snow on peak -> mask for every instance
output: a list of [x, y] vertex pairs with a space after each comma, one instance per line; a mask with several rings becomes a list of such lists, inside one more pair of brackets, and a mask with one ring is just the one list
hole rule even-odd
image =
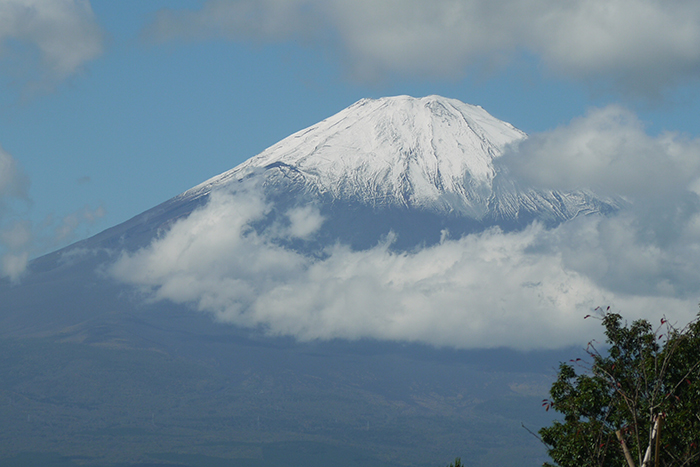
[[470, 197], [484, 198], [489, 196], [495, 172], [492, 160], [501, 155], [504, 145], [525, 137], [524, 133], [492, 116], [482, 108], [439, 96], [419, 98], [398, 96], [378, 99], [363, 99], [338, 113], [308, 128], [293, 134], [235, 168], [192, 189], [188, 194], [208, 192], [213, 186], [242, 178], [256, 170], [280, 166], [291, 167], [298, 173], [303, 174], [306, 181], [314, 184], [318, 192], [340, 198], [351, 197], [391, 204], [427, 206], [446, 195], [464, 199]]

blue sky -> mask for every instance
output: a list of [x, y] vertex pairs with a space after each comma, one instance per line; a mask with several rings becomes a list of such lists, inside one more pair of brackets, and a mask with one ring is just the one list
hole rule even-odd
[[[512, 250], [513, 278], [532, 273], [521, 260], [531, 254], [517, 246], [547, 238], [554, 248], [538, 262], [544, 271], [559, 271], [552, 281], [564, 288], [576, 283], [602, 301], [613, 297], [633, 307], [643, 302], [650, 313], [667, 304], [681, 304], [687, 318], [696, 310], [700, 215], [696, 201], [700, 192], [699, 84], [700, 70], [700, 4], [694, 0], [315, 0], [148, 1], [134, 0], [0, 0], [0, 274], [19, 279], [30, 259], [124, 221], [248, 159], [288, 135], [328, 117], [364, 97], [438, 94], [480, 106], [531, 135], [513, 161], [518, 177], [537, 186], [567, 190], [592, 186], [633, 199], [635, 208], [615, 218], [551, 232], [528, 231], [515, 238], [485, 235], [473, 241], [506, 245]], [[514, 290], [494, 290], [495, 296], [511, 293], [513, 305], [522, 301]], [[577, 334], [578, 321], [571, 321], [569, 337]], [[469, 248], [456, 242], [445, 248]], [[422, 255], [408, 259], [422, 265]], [[569, 300], [560, 289], [556, 299]]]

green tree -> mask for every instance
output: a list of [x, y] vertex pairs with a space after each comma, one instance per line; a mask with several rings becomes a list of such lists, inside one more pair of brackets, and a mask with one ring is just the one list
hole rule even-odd
[[627, 325], [618, 314], [610, 313], [609, 308], [602, 314], [602, 323], [605, 328], [607, 352], [601, 354], [591, 342], [587, 349], [590, 361], [571, 361], [560, 365], [558, 375], [550, 390], [551, 399], [543, 401], [543, 405], [562, 414], [564, 419], [538, 431], [553, 461], [561, 467], [601, 466], [620, 467], [700, 466], [700, 324], [697, 319], [682, 329], [677, 329], [664, 318], [656, 330], [647, 320], [639, 320]]

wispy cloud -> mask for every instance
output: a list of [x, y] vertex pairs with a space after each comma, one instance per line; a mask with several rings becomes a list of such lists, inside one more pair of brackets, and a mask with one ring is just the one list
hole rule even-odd
[[26, 199], [28, 195], [29, 180], [21, 167], [15, 159], [0, 146], [0, 209], [2, 209], [2, 197], [13, 197]]
[[[59, 217], [51, 215], [37, 226], [28, 220], [27, 212], [31, 209], [32, 203], [29, 196], [30, 180], [16, 159], [0, 147], [0, 277], [6, 277], [15, 282], [19, 281], [26, 271], [31, 257], [54, 248], [60, 247], [75, 239], [76, 231], [84, 225], [93, 223], [104, 215], [104, 208], [100, 207], [93, 209], [87, 206], [75, 212]], [[16, 208], [17, 202], [27, 207], [20, 212]]]
[[27, 265], [28, 255], [24, 249], [31, 239], [30, 229], [26, 222], [18, 221], [7, 221], [11, 211], [10, 205], [15, 201], [28, 202], [29, 180], [24, 171], [15, 158], [0, 147], [0, 277], [8, 277], [15, 282], [24, 272]]
[[534, 55], [553, 72], [572, 79], [612, 87], [621, 93], [657, 97], [666, 87], [697, 79], [700, 66], [700, 5], [690, 0], [580, 0], [565, 2], [554, 0], [507, 0], [495, 3], [488, 0], [437, 0], [429, 2], [418, 0], [209, 0], [198, 10], [162, 10], [146, 31], [146, 36], [156, 41], [217, 38], [268, 42], [299, 41], [310, 45], [335, 47], [336, 55], [342, 57], [350, 74], [359, 80], [372, 80], [398, 73], [430, 78], [460, 76], [466, 71], [504, 66], [523, 52]]
[[93, 209], [86, 205], [81, 209], [63, 216], [48, 215], [42, 222], [36, 224], [28, 220], [22, 215], [6, 211], [4, 215], [0, 215], [0, 277], [7, 277], [13, 282], [19, 282], [27, 271], [31, 258], [63, 246], [78, 239], [78, 233], [87, 226], [92, 225], [106, 213], [102, 206]]
[[6, 71], [13, 70], [11, 78], [34, 91], [38, 89], [50, 89], [57, 83], [77, 73], [85, 63], [101, 55], [103, 48], [103, 34], [95, 18], [88, 0], [55, 0], [51, 1], [31, 0], [1, 0], [0, 5], [0, 59], [12, 65], [3, 67]]
[[44, 224], [44, 229], [53, 231], [53, 235], [51, 235], [49, 248], [67, 244], [67, 243], [77, 240], [76, 235], [77, 230], [82, 226], [86, 224], [93, 224], [105, 215], [105, 209], [101, 206], [94, 209], [88, 206], [84, 207], [76, 211], [63, 216], [55, 221], [51, 216]]

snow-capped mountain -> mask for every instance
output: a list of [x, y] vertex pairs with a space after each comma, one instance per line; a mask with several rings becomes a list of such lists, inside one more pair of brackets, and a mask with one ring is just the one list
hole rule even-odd
[[215, 188], [263, 172], [271, 185], [284, 179], [299, 184], [300, 191], [335, 201], [339, 200], [352, 201], [374, 207], [406, 207], [465, 216], [476, 219], [487, 217], [517, 218], [525, 213], [538, 213], [543, 220], [563, 220], [580, 214], [614, 207], [615, 201], [597, 198], [588, 192], [556, 193], [522, 189], [508, 179], [503, 168], [498, 167], [497, 160], [507, 146], [527, 137], [524, 133], [508, 123], [498, 120], [482, 108], [439, 96], [420, 98], [398, 96], [379, 99], [364, 99], [323, 121], [288, 137], [240, 165], [195, 187], [181, 195], [182, 199], [199, 197]]
[[264, 228], [289, 207], [311, 205], [318, 207], [325, 220], [318, 239], [322, 243], [341, 241], [358, 248], [374, 245], [378, 238], [392, 231], [398, 235], [397, 247], [404, 248], [437, 242], [446, 228], [453, 237], [495, 226], [508, 230], [523, 228], [534, 220], [552, 226], [580, 215], [613, 211], [619, 207], [619, 201], [583, 191], [571, 192], [542, 191], [520, 186], [498, 159], [509, 146], [527, 137], [523, 132], [491, 115], [481, 107], [438, 96], [419, 98], [398, 96], [378, 99], [363, 99], [334, 115], [281, 141], [243, 163], [124, 223], [83, 242], [82, 246], [124, 247], [130, 249], [144, 246], [160, 231], [205, 203], [213, 191], [233, 189], [244, 180], [257, 181], [276, 208], [256, 227]]
[[232, 180], [239, 180], [260, 169], [269, 171], [268, 177], [292, 176], [304, 181], [305, 190], [335, 199], [355, 200], [371, 206], [401, 206], [448, 211], [455, 211], [474, 216], [482, 216], [492, 192], [493, 179], [496, 175], [493, 160], [499, 156], [507, 144], [524, 138], [525, 134], [506, 123], [498, 120], [479, 107], [468, 105], [455, 100], [432, 96], [421, 99], [400, 96], [375, 100], [364, 99], [322, 122], [294, 134], [235, 168], [187, 192], [185, 196], [195, 195]]

